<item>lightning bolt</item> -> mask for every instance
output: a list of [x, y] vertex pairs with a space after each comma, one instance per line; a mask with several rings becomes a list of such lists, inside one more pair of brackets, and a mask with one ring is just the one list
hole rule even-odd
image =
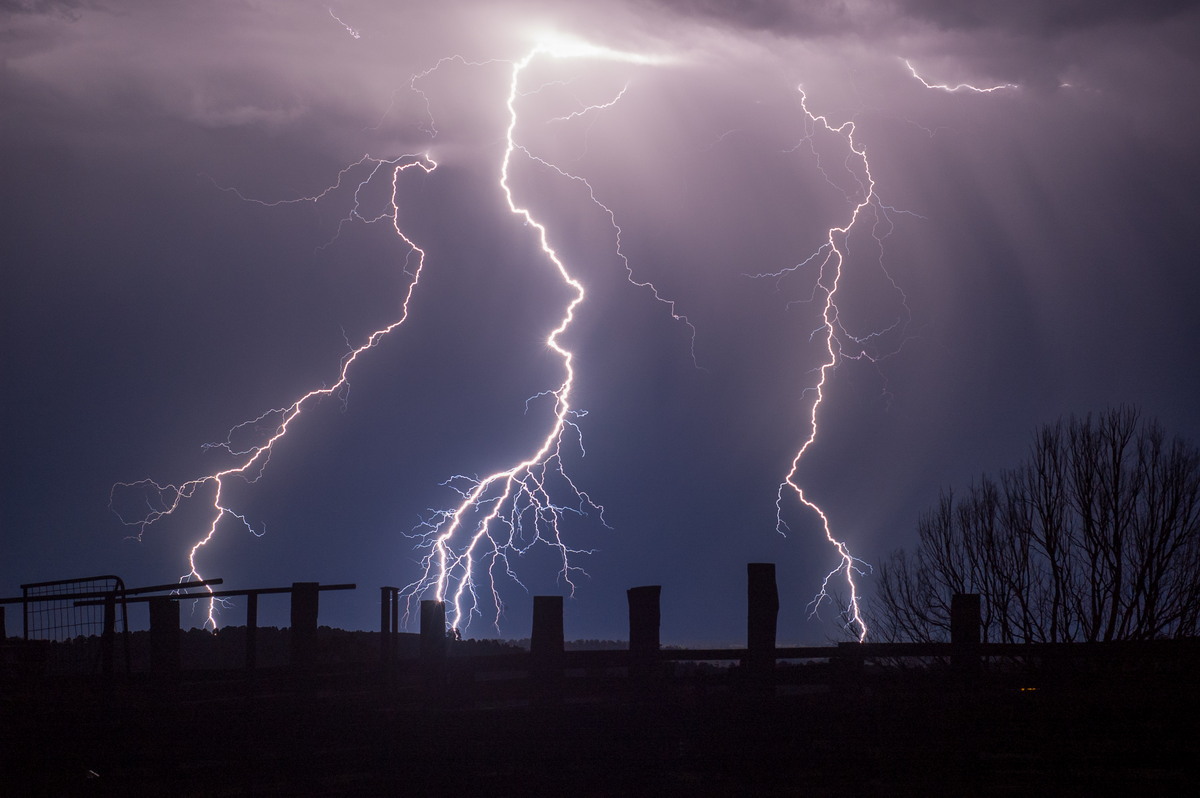
[[361, 38], [361, 33], [356, 29], [352, 27], [339, 18], [331, 8], [327, 8], [328, 12], [331, 18], [341, 25], [350, 36], [356, 40]]
[[[359, 167], [366, 168], [368, 175], [358, 183], [354, 193], [355, 202], [351, 212], [338, 226], [355, 219], [370, 223], [390, 218], [396, 234], [407, 249], [403, 265], [410, 278], [397, 317], [390, 324], [376, 330], [343, 357], [335, 380], [327, 386], [309, 391], [285, 406], [269, 410], [230, 429], [224, 441], [208, 444], [203, 448], [223, 451], [235, 460], [229, 467], [177, 484], [160, 484], [152, 479], [116, 483], [110, 491], [109, 507], [125, 525], [136, 529], [135, 539], [141, 540], [147, 529], [179, 510], [182, 505], [203, 489], [211, 492], [209, 521], [203, 534], [189, 549], [187, 559], [189, 569], [180, 581], [202, 580], [196, 557], [214, 540], [223, 521], [234, 519], [253, 534], [260, 535], [245, 516], [229, 506], [224, 497], [229, 479], [238, 477], [252, 484], [260, 479], [275, 450], [305, 409], [330, 396], [343, 396], [348, 387], [350, 370], [359, 359], [407, 320], [411, 301], [420, 280], [425, 261], [425, 252], [406, 236], [399, 225], [399, 208], [397, 200], [401, 175], [414, 167], [429, 175], [438, 165], [426, 155], [407, 155], [394, 159], [377, 159], [368, 155], [339, 172], [336, 183], [314, 196], [272, 203], [253, 200], [267, 206], [297, 202], [318, 202], [340, 187], [349, 174]], [[369, 181], [391, 169], [392, 191], [390, 211], [369, 218], [360, 213], [359, 194]], [[137, 518], [128, 518], [117, 508], [118, 494], [129, 491], [143, 496], [144, 514]], [[209, 598], [206, 625], [216, 629], [216, 599]], [[234, 439], [242, 435], [259, 436], [259, 441], [247, 444], [235, 444]], [[409, 267], [415, 255], [415, 266]]]
[[1004, 83], [988, 87], [980, 87], [967, 83], [962, 83], [952, 86], [945, 84], [932, 84], [920, 75], [908, 59], [901, 59], [904, 63], [913, 77], [921, 83], [928, 89], [939, 90], [950, 93], [965, 91], [975, 93], [992, 93], [1007, 90], [1014, 90], [1020, 88], [1018, 84]]
[[[826, 601], [835, 601], [830, 583], [836, 578], [843, 578], [849, 597], [840, 610], [847, 627], [863, 642], [869, 632], [860, 605], [860, 590], [855, 577], [867, 574], [872, 567], [852, 554], [845, 540], [834, 535], [828, 514], [808, 496], [798, 480], [800, 464], [817, 439], [819, 410], [827, 397], [830, 374], [842, 360], [866, 360], [873, 363], [898, 351], [904, 344], [882, 355], [872, 346], [884, 335], [903, 328], [911, 316], [903, 290], [886, 269], [882, 257], [882, 242], [893, 230], [892, 214], [909, 213], [884, 204], [879, 198], [865, 147], [856, 138], [856, 124], [851, 120], [835, 126], [825, 115], [815, 114], [809, 107], [803, 87], [799, 91], [806, 132], [794, 150], [807, 145], [828, 184], [841, 188], [824, 167], [813, 139], [818, 130], [841, 138], [848, 152], [841, 163], [853, 177], [854, 191], [846, 194], [852, 207], [843, 225], [830, 227], [824, 244], [798, 264], [772, 273], [753, 276], [781, 279], [786, 275], [814, 265], [818, 274], [809, 300], [821, 304], [820, 325], [810, 334], [810, 340], [820, 340], [824, 354], [815, 385], [809, 389], [815, 396], [807, 412], [807, 432], [776, 494], [776, 528], [782, 535], [788, 528], [783, 516], [786, 495], [790, 494], [818, 517], [824, 537], [837, 553], [837, 564], [824, 578], [819, 590], [810, 603], [810, 614], [815, 614]], [[870, 218], [870, 235], [880, 248], [878, 266], [898, 296], [902, 310], [890, 326], [862, 335], [853, 335], [845, 328], [837, 302], [839, 287], [849, 255], [849, 243], [852, 230], [865, 224]], [[952, 93], [963, 91], [989, 93], [1020, 88], [1010, 83], [981, 88], [964, 82], [954, 86], [928, 83], [907, 59], [902, 59], [911, 74], [927, 88]]]
[[[778, 271], [751, 276], [778, 279], [813, 266], [817, 273], [809, 301], [820, 305], [820, 324], [809, 336], [810, 341], [819, 341], [823, 354], [815, 384], [804, 392], [814, 396], [806, 415], [807, 433], [793, 457], [786, 475], [778, 486], [776, 502], [776, 530], [786, 535], [785, 503], [789, 494], [818, 517], [824, 538], [835, 551], [837, 564], [827, 573], [809, 607], [813, 616], [826, 601], [835, 601], [831, 583], [841, 577], [849, 594], [840, 611], [848, 629], [862, 642], [869, 632], [860, 605], [860, 590], [855, 577], [870, 572], [871, 566], [852, 554], [846, 541], [834, 534], [828, 513], [809, 497], [797, 478], [801, 463], [818, 438], [820, 410], [828, 395], [830, 375], [842, 360], [864, 360], [874, 363], [898, 350], [880, 354], [875, 347], [885, 334], [902, 329], [910, 317], [904, 293], [885, 268], [882, 257], [882, 243], [894, 227], [890, 215], [902, 212], [881, 202], [865, 148], [856, 138], [856, 126], [852, 120], [835, 126], [827, 117], [811, 111], [803, 87], [798, 88], [805, 133], [792, 151], [807, 147], [827, 183], [845, 193], [851, 208], [843, 224], [829, 227], [824, 242], [801, 262]], [[846, 328], [837, 304], [840, 284], [849, 255], [851, 231], [869, 224], [871, 236], [879, 248], [878, 266], [898, 296], [902, 310], [890, 326], [861, 335], [851, 334]], [[815, 139], [819, 132], [840, 139], [847, 151], [841, 162], [851, 178], [852, 190], [846, 191], [823, 166]]]
[[[575, 484], [563, 468], [563, 449], [569, 435], [583, 452], [580, 430], [575, 421], [584, 414], [572, 406], [576, 356], [561, 343], [585, 297], [585, 289], [551, 243], [547, 226], [516, 198], [509, 178], [518, 155], [584, 185], [593, 204], [605, 213], [616, 235], [616, 251], [632, 284], [650, 290], [655, 299], [669, 306], [672, 317], [690, 326], [694, 337], [695, 329], [651, 283], [637, 280], [620, 244], [621, 229], [612, 210], [598, 199], [590, 183], [537, 156], [518, 142], [519, 100], [538, 91], [522, 92], [523, 74], [535, 60], [542, 57], [656, 63], [656, 58], [599, 47], [579, 40], [557, 37], [544, 39], [512, 65], [506, 102], [508, 122], [498, 184], [509, 211], [535, 232], [541, 252], [572, 296], [545, 344], [562, 360], [563, 382], [533, 398], [549, 400], [554, 410], [546, 436], [528, 457], [480, 479], [458, 475], [445, 483], [459, 492], [462, 500], [453, 508], [435, 511], [417, 534], [429, 551], [421, 560], [422, 574], [401, 591], [408, 602], [428, 593], [448, 604], [448, 623], [455, 628], [468, 626], [473, 615], [482, 615], [480, 592], [486, 586], [497, 629], [505, 607], [496, 584], [501, 574], [521, 585], [510, 558], [543, 543], [558, 553], [559, 577], [573, 596], [576, 587], [572, 575], [587, 573], [572, 561], [572, 555], [588, 553], [565, 543], [562, 526], [564, 515], [597, 512], [603, 524], [603, 508]], [[614, 106], [625, 95], [627, 85], [611, 101], [587, 106], [548, 121], [563, 122]], [[552, 481], [570, 498], [565, 504], [553, 498]], [[475, 574], [482, 561], [485, 580]]]

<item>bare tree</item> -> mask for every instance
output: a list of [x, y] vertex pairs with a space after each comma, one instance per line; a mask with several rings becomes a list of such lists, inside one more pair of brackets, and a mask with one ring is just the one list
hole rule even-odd
[[957, 591], [983, 595], [983, 639], [996, 642], [1050, 642], [1136, 640], [1196, 635], [1200, 628], [1200, 448], [1177, 437], [1168, 439], [1157, 421], [1143, 421], [1134, 408], [1124, 407], [1048, 425], [1037, 431], [1027, 460], [1016, 468], [972, 483], [962, 497], [943, 490], [936, 505], [919, 518], [917, 552], [896, 551], [882, 566], [873, 608], [875, 634], [890, 640], [947, 640], [950, 598]]

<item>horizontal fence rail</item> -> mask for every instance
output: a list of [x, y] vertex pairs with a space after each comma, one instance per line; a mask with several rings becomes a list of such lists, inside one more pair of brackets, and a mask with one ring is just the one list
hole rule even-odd
[[[32, 585], [53, 587], [60, 593], [0, 599], [0, 605], [67, 601], [75, 612], [103, 606], [106, 616], [98, 638], [111, 654], [115, 630], [113, 607], [145, 603], [150, 609], [149, 671], [168, 680], [182, 679], [180, 601], [247, 597], [243, 670], [250, 680], [259, 669], [260, 642], [258, 607], [260, 595], [290, 595], [291, 616], [286, 639], [289, 669], [296, 673], [315, 673], [319, 661], [325, 674], [344, 673], [346, 687], [377, 682], [387, 696], [408, 695], [427, 701], [488, 699], [489, 692], [516, 700], [561, 702], [566, 695], [625, 696], [649, 695], [701, 675], [729, 687], [771, 695], [790, 685], [822, 683], [844, 689], [882, 670], [880, 665], [931, 665], [954, 677], [945, 684], [976, 684], [986, 666], [989, 673], [1028, 673], [1065, 668], [1133, 669], [1157, 662], [1176, 670], [1200, 663], [1200, 640], [1168, 640], [1091, 643], [983, 643], [979, 596], [961, 593], [951, 603], [951, 641], [898, 643], [846, 642], [821, 646], [778, 646], [776, 636], [779, 602], [773, 563], [752, 563], [747, 566], [747, 634], [744, 648], [684, 648], [660, 644], [660, 586], [635, 587], [628, 590], [629, 632], [628, 649], [590, 650], [567, 649], [563, 635], [563, 596], [534, 596], [528, 651], [499, 651], [465, 640], [448, 625], [443, 601], [420, 600], [418, 632], [400, 632], [401, 588], [380, 587], [377, 655], [362, 656], [362, 637], [355, 644], [356, 661], [346, 658], [329, 636], [318, 639], [318, 599], [320, 592], [354, 590], [357, 585], [298, 582], [290, 586], [213, 590], [221, 579], [124, 589], [97, 589], [93, 578]], [[360, 669], [357, 677], [345, 675], [350, 664]], [[325, 635], [372, 635], [330, 630]], [[224, 644], [239, 645], [236, 631]]]
[[131, 596], [221, 583], [220, 579], [131, 588], [127, 588], [119, 576], [108, 574], [23, 584], [21, 597], [0, 598], [0, 643], [6, 639], [4, 617], [6, 604], [22, 604], [23, 640], [49, 644], [72, 642], [71, 646], [53, 645], [44, 651], [46, 666], [50, 671], [84, 673], [96, 670], [106, 674], [113, 673], [115, 644], [119, 619], [124, 646], [125, 666], [129, 671], [129, 644], [126, 606]]

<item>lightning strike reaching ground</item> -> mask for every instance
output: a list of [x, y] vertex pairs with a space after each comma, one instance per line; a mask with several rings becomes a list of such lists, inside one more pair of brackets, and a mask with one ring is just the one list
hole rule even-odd
[[[244, 515], [230, 508], [224, 497], [227, 481], [236, 476], [252, 484], [261, 477], [276, 447], [305, 409], [330, 396], [343, 396], [348, 387], [350, 370], [359, 358], [407, 320], [410, 303], [421, 277], [426, 253], [404, 234], [399, 225], [397, 199], [401, 174], [415, 167], [428, 174], [438, 165], [426, 156], [405, 155], [395, 159], [382, 160], [366, 156], [340, 172], [336, 183], [315, 196], [264, 204], [271, 205], [305, 201], [317, 202], [339, 187], [350, 172], [359, 167], [368, 167], [368, 175], [356, 186], [354, 206], [349, 215], [339, 226], [355, 219], [372, 222], [390, 218], [396, 234], [407, 248], [403, 269], [410, 277], [397, 318], [390, 324], [374, 331], [358, 346], [350, 350], [343, 358], [335, 381], [328, 386], [309, 391], [288, 405], [266, 411], [256, 418], [233, 427], [222, 442], [207, 444], [204, 448], [225, 451], [235, 462], [228, 467], [178, 484], [160, 484], [151, 479], [115, 484], [110, 493], [110, 507], [123, 523], [137, 530], [135, 537], [140, 540], [147, 529], [164, 518], [173, 514], [200, 490], [210, 491], [211, 513], [204, 534], [190, 547], [187, 558], [189, 570], [180, 581], [202, 580], [197, 561], [198, 555], [216, 536], [221, 525], [227, 518], [235, 519], [252, 533], [258, 534]], [[382, 171], [389, 169], [392, 181], [391, 211], [368, 219], [359, 213], [358, 196], [363, 187]], [[140, 518], [128, 519], [115, 507], [118, 492], [129, 491], [144, 494], [146, 511]], [[239, 433], [256, 432], [267, 429], [265, 437], [247, 446], [234, 444], [233, 440]], [[209, 599], [206, 625], [216, 628], [215, 599]], [[414, 255], [417, 263], [410, 270], [409, 263]]]
[[[668, 305], [674, 318], [692, 326], [652, 284], [635, 280], [629, 262], [620, 249], [620, 229], [612, 211], [597, 199], [590, 184], [531, 153], [516, 140], [519, 121], [518, 103], [526, 94], [521, 91], [523, 73], [536, 58], [544, 57], [655, 63], [655, 59], [558, 37], [544, 40], [512, 66], [506, 103], [509, 118], [498, 183], [509, 211], [535, 231], [541, 251], [573, 295], [546, 344], [562, 361], [564, 378], [559, 385], [532, 398], [549, 400], [553, 407], [552, 421], [545, 437], [529, 457], [481, 479], [458, 475], [446, 483], [462, 495], [457, 507], [434, 512], [419, 535], [430, 551], [422, 558], [422, 574], [401, 592], [410, 601], [428, 593], [447, 604], [448, 623], [455, 628], [468, 626], [473, 615], [482, 615], [479, 591], [484, 587], [475, 570], [485, 560], [486, 587], [493, 612], [493, 623], [498, 629], [504, 605], [496, 584], [499, 572], [521, 585], [509, 556], [522, 554], [541, 542], [558, 553], [559, 577], [573, 595], [575, 585], [571, 575], [586, 573], [570, 557], [586, 552], [571, 547], [564, 541], [561, 525], [564, 514], [596, 512], [603, 523], [603, 508], [567, 476], [561, 455], [569, 433], [582, 451], [582, 441], [575, 420], [584, 414], [572, 406], [576, 356], [560, 340], [575, 320], [576, 310], [586, 297], [583, 284], [573, 275], [551, 242], [548, 227], [514, 196], [510, 178], [515, 156], [521, 155], [585, 186], [593, 203], [607, 215], [616, 236], [616, 251], [632, 284], [650, 289], [656, 299]], [[626, 93], [627, 85], [610, 101], [585, 107], [549, 121], [565, 121], [613, 106]], [[570, 498], [567, 505], [553, 499], [551, 480]]]
[[[861, 335], [854, 335], [847, 331], [837, 304], [839, 287], [848, 258], [850, 233], [870, 216], [870, 235], [879, 246], [892, 230], [891, 214], [902, 212], [880, 202], [865, 147], [855, 139], [855, 123], [850, 120], [835, 127], [826, 116], [814, 114], [807, 105], [807, 97], [801, 87], [800, 95], [806, 130], [801, 141], [817, 159], [817, 166], [830, 184], [840, 188], [822, 165], [812, 138], [819, 130], [840, 137], [849, 151], [841, 163], [853, 176], [854, 192], [847, 192], [847, 198], [853, 205], [846, 222], [830, 228], [825, 243], [797, 265], [774, 273], [755, 276], [778, 278], [814, 264], [818, 271], [810, 300], [821, 304], [821, 323], [810, 338], [822, 342], [824, 354], [815, 386], [810, 389], [815, 395], [807, 415], [808, 433], [792, 460], [790, 469], [781, 483], [777, 495], [777, 530], [782, 533], [788, 528], [783, 517], [785, 495], [790, 492], [805, 506], [818, 516], [824, 536], [837, 553], [839, 563], [827, 574], [809, 607], [814, 614], [826, 600], [834, 601], [830, 581], [840, 575], [845, 581], [848, 597], [840, 610], [848, 628], [863, 642], [869, 632], [860, 607], [860, 589], [854, 577], [870, 571], [870, 566], [851, 553], [846, 542], [833, 534], [829, 517], [823, 509], [808, 497], [798, 481], [798, 471], [802, 460], [817, 439], [819, 410], [826, 398], [830, 373], [843, 360], [866, 360], [874, 362], [899, 350], [881, 354], [868, 348], [871, 342], [890, 332], [902, 329], [910, 317], [904, 293], [883, 264], [881, 249], [878, 266], [898, 296], [902, 310], [890, 326]], [[955, 86], [928, 83], [907, 60], [903, 60], [911, 74], [927, 88], [953, 93], [960, 91], [986, 93], [1019, 88], [1014, 83], [980, 88], [963, 82]]]
[[[837, 304], [839, 287], [848, 258], [850, 235], [857, 228], [869, 223], [871, 238], [880, 246], [892, 229], [890, 214], [896, 210], [880, 202], [865, 148], [855, 139], [855, 122], [850, 121], [834, 126], [825, 115], [817, 115], [808, 108], [806, 92], [800, 87], [800, 106], [804, 116], [805, 134], [793, 151], [804, 145], [817, 160], [817, 167], [830, 185], [844, 192], [852, 206], [845, 223], [828, 229], [825, 243], [798, 264], [773, 273], [754, 276], [779, 278], [814, 265], [818, 272], [809, 301], [819, 303], [821, 323], [810, 335], [810, 340], [819, 340], [824, 353], [815, 385], [806, 391], [815, 394], [807, 413], [807, 435], [794, 455], [789, 470], [777, 490], [776, 511], [777, 530], [782, 534], [789, 528], [784, 520], [785, 498], [789, 493], [819, 518], [824, 537], [837, 553], [837, 564], [825, 577], [817, 594], [810, 604], [810, 612], [815, 614], [823, 603], [834, 600], [830, 581], [840, 575], [845, 581], [848, 597], [840, 608], [847, 627], [861, 641], [865, 640], [868, 630], [860, 605], [860, 590], [854, 576], [869, 572], [870, 566], [852, 554], [846, 542], [833, 534], [829, 517], [823, 509], [806, 494], [798, 479], [801, 462], [817, 439], [819, 410], [826, 399], [830, 374], [843, 359], [875, 361], [887, 355], [870, 350], [871, 343], [885, 334], [903, 327], [909, 316], [903, 292], [884, 267], [881, 249], [878, 266], [898, 296], [902, 310], [890, 327], [856, 336], [847, 331]], [[841, 162], [851, 177], [852, 191], [841, 187], [822, 166], [815, 138], [820, 133], [841, 139], [848, 151]]]

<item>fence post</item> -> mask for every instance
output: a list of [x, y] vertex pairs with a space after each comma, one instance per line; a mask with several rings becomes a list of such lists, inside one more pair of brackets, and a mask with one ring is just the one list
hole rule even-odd
[[562, 656], [564, 649], [563, 613], [563, 596], [534, 596], [533, 611], [533, 620], [531, 636], [531, 654], [536, 658], [546, 661], [551, 661]]
[[975, 675], [981, 671], [981, 659], [979, 653], [982, 622], [980, 594], [974, 593], [970, 594], [956, 593], [951, 597], [951, 642], [952, 646], [951, 665], [953, 670], [962, 675]]
[[420, 658], [427, 663], [440, 663], [446, 658], [446, 614], [444, 602], [435, 600], [421, 600], [420, 605]]
[[660, 645], [661, 612], [660, 607], [661, 585], [633, 587], [627, 590], [629, 621], [630, 677], [640, 684], [649, 684], [658, 674], [658, 657]]
[[394, 650], [398, 647], [399, 639], [400, 620], [399, 615], [399, 599], [400, 597], [399, 588], [392, 588], [391, 619], [390, 627], [393, 633], [392, 639], [393, 655], [397, 652]]
[[391, 586], [383, 586], [380, 590], [380, 638], [381, 646], [380, 653], [381, 685], [385, 695], [390, 697], [394, 691], [396, 648], [398, 640], [399, 619], [398, 615], [399, 595], [399, 588]]
[[258, 593], [250, 591], [247, 595], [247, 614], [245, 634], [245, 667], [247, 671], [254, 671], [257, 666], [257, 633]]
[[774, 563], [749, 563], [747, 567], [748, 579], [747, 652], [747, 668], [753, 679], [767, 681], [775, 669], [777, 620], [779, 604]]
[[112, 676], [114, 669], [114, 656], [116, 613], [116, 599], [115, 592], [104, 596], [103, 613], [103, 628], [101, 636], [101, 668], [104, 676]]
[[422, 677], [426, 693], [426, 698], [435, 702], [441, 699], [447, 679], [446, 664], [447, 647], [446, 638], [446, 607], [443, 601], [425, 599], [420, 601], [420, 624], [419, 653]]
[[542, 700], [552, 702], [561, 698], [564, 654], [563, 596], [534, 596], [530, 652], [531, 663], [530, 675], [534, 682], [534, 689]]
[[156, 596], [149, 599], [151, 664], [151, 671], [157, 677], [167, 680], [177, 676], [180, 668], [180, 608], [178, 602], [167, 596]]
[[393, 599], [393, 588], [385, 586], [380, 588], [380, 618], [381, 664], [386, 670], [394, 660], [395, 630], [391, 622], [391, 607]]
[[316, 641], [319, 595], [319, 582], [297, 582], [292, 584], [291, 599], [290, 639], [291, 643], [291, 663], [294, 667], [308, 669], [314, 664], [316, 657]]

